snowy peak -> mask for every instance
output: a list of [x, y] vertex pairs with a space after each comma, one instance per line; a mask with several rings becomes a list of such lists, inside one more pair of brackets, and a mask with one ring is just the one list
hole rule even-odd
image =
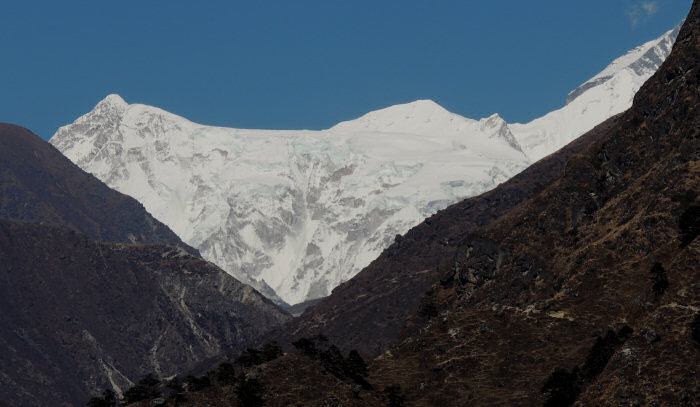
[[129, 104], [125, 102], [123, 98], [117, 94], [110, 94], [97, 104], [95, 107], [88, 115], [93, 114], [97, 114], [107, 116], [118, 117], [122, 116], [129, 106]]
[[566, 100], [566, 104], [570, 103], [589, 89], [600, 85], [612, 79], [623, 70], [631, 70], [636, 76], [643, 77], [647, 77], [654, 73], [665, 59], [669, 55], [683, 22], [673, 29], [668, 31], [658, 38], [637, 47], [629, 51], [624, 55], [616, 59], [601, 72], [578, 87], [569, 93]]
[[331, 128], [331, 130], [356, 131], [374, 131], [396, 133], [421, 134], [432, 134], [435, 130], [444, 129], [452, 122], [472, 121], [461, 116], [451, 113], [438, 104], [431, 100], [419, 100], [408, 103], [395, 105], [367, 113], [358, 119], [342, 122]]
[[128, 106], [128, 104], [120, 95], [116, 94], [109, 94], [109, 95], [105, 97], [102, 101], [100, 101], [96, 107], [107, 106], [124, 107]]
[[340, 123], [333, 127], [329, 131], [353, 134], [373, 133], [380, 134], [393, 134], [412, 135], [452, 142], [462, 146], [466, 143], [471, 143], [473, 150], [489, 155], [495, 146], [524, 155], [520, 146], [510, 130], [507, 123], [497, 114], [482, 119], [478, 121], [464, 117], [449, 111], [432, 100], [418, 100], [410, 103], [395, 105], [368, 113], [357, 119]]
[[520, 152], [524, 152], [516, 139], [513, 135], [507, 123], [496, 113], [487, 118], [484, 118], [479, 121], [479, 126], [482, 132], [489, 134], [489, 138], [492, 139], [496, 138], [504, 141], [511, 147]]
[[625, 111], [631, 106], [635, 94], [644, 83], [659, 67], [670, 53], [680, 28], [676, 27], [655, 40], [646, 43], [632, 50], [608, 65], [605, 69], [570, 93], [565, 106], [525, 124], [514, 123], [509, 126], [513, 134], [527, 156], [534, 162], [559, 149], [610, 117]]

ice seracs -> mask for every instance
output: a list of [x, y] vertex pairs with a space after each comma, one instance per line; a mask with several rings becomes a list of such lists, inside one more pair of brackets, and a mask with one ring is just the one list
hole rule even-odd
[[526, 124], [508, 124], [497, 114], [476, 121], [450, 112], [431, 100], [421, 100], [380, 109], [322, 131], [275, 131], [223, 128], [200, 125], [157, 108], [124, 102], [118, 95], [110, 95], [87, 114], [59, 130], [50, 141], [68, 158], [112, 187], [141, 201], [148, 211], [175, 231], [185, 242], [199, 249], [203, 256], [246, 283], [251, 283], [273, 298], [275, 292], [290, 305], [329, 294], [334, 287], [356, 274], [401, 234], [436, 211], [463, 198], [479, 194], [512, 177], [534, 161], [554, 151], [630, 105], [635, 92], [667, 56], [678, 30], [674, 30], [632, 51], [571, 93], [567, 106]]

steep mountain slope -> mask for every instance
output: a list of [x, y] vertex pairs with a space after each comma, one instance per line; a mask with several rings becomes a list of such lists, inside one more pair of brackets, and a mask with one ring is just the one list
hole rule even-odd
[[212, 264], [190, 255], [182, 249], [156, 245], [137, 245], [118, 243], [98, 243], [76, 232], [49, 226], [0, 220], [0, 347], [0, 396], [13, 406], [84, 405], [88, 398], [106, 387], [124, 391], [146, 373], [152, 372], [159, 376], [169, 376], [190, 367], [197, 361], [241, 345], [290, 318], [250, 286], [242, 284]]
[[498, 115], [477, 122], [452, 114], [430, 101], [420, 101], [384, 109], [324, 131], [265, 131], [205, 127], [150, 106], [129, 105], [113, 94], [73, 124], [60, 129], [50, 142], [85, 170], [90, 171], [111, 186], [140, 200], [147, 208], [207, 258], [244, 281], [267, 283], [287, 302], [294, 303], [327, 295], [331, 289], [354, 275], [389, 245], [395, 236], [454, 200], [490, 189], [525, 168], [529, 162]]
[[[420, 312], [411, 318], [400, 343], [371, 362], [367, 380], [373, 387], [360, 387], [346, 381], [329, 383], [330, 362], [290, 355], [252, 369], [270, 406], [294, 402], [306, 405], [396, 405], [402, 397], [406, 406], [465, 405], [492, 406], [518, 406], [697, 405], [700, 401], [700, 379], [696, 373], [700, 358], [700, 144], [700, 0], [695, 0], [670, 57], [640, 90], [631, 109], [601, 125], [577, 153], [566, 155], [564, 169], [501, 217], [467, 235], [458, 243], [454, 256], [445, 259], [441, 276], [424, 295]], [[393, 256], [414, 256], [413, 247], [395, 249]], [[414, 229], [427, 228], [435, 217], [461, 205], [457, 203]], [[433, 238], [429, 235], [420, 239], [428, 245]], [[563, 153], [559, 152], [546, 158], [551, 161]]]
[[196, 250], [183, 243], [169, 228], [151, 216], [137, 200], [111, 189], [93, 176], [84, 172], [53, 147], [28, 130], [15, 125], [0, 123], [0, 218], [25, 222], [51, 224], [81, 232], [96, 240], [112, 242], [158, 243], [185, 248], [190, 253], [197, 254]]
[[661, 36], [634, 49], [614, 61], [601, 72], [568, 94], [564, 107], [549, 113], [526, 124], [513, 123], [508, 126], [527, 155], [533, 162], [557, 150], [606, 119], [628, 109], [632, 104], [633, 97], [640, 87], [654, 73], [669, 54], [680, 29], [680, 25]]
[[77, 164], [116, 189], [137, 198], [155, 216], [170, 226], [181, 238], [201, 251], [204, 257], [274, 298], [268, 285], [290, 304], [327, 296], [334, 287], [353, 276], [392, 243], [395, 236], [451, 203], [493, 188], [544, 155], [553, 152], [607, 118], [628, 108], [634, 93], [666, 57], [678, 30], [673, 30], [614, 61], [608, 68], [571, 93], [567, 106], [531, 123], [507, 125], [497, 114], [477, 122], [451, 113], [431, 101], [418, 101], [376, 111], [321, 132], [244, 130], [204, 127], [153, 107], [126, 104], [118, 95], [110, 95], [91, 112], [58, 131], [51, 142]]
[[[458, 247], [454, 263], [423, 301], [431, 306], [430, 318], [416, 316], [413, 328], [400, 345], [377, 361], [377, 383], [406, 377], [402, 385], [413, 405], [438, 405], [465, 398], [475, 405], [540, 405], [551, 395], [579, 398], [581, 405], [691, 405], [698, 402], [700, 381], [695, 373], [700, 357], [697, 341], [691, 336], [691, 324], [700, 310], [700, 241], [696, 238], [700, 223], [700, 65], [700, 4], [695, 1], [672, 53], [658, 72], [639, 91], [632, 106], [607, 132], [584, 151], [569, 159], [564, 174], [499, 220], [466, 237]], [[540, 393], [550, 376], [560, 380], [549, 395]], [[551, 375], [557, 368], [566, 369], [566, 374]]]

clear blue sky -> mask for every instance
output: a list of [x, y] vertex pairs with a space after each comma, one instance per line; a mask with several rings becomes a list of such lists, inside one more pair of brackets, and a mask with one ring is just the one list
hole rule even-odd
[[626, 51], [673, 28], [688, 13], [692, 0], [480, 1], [421, 0], [215, 1], [25, 1], [4, 2], [0, 15], [0, 120], [26, 126], [47, 140], [59, 126], [70, 123], [110, 93], [119, 93], [127, 102], [154, 105], [201, 123], [242, 128], [297, 129], [321, 129], [387, 105], [430, 98], [452, 111], [475, 119], [499, 112], [508, 122], [527, 121], [563, 105], [567, 93]]

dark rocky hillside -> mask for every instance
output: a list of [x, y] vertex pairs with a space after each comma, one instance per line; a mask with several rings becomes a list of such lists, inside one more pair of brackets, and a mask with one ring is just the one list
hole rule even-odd
[[0, 220], [0, 349], [0, 396], [13, 406], [84, 405], [88, 398], [105, 388], [127, 389], [142, 376], [151, 372], [159, 376], [168, 376], [191, 367], [194, 362], [240, 346], [287, 320], [289, 316], [249, 286], [243, 284], [213, 265], [190, 255], [183, 249], [164, 246], [96, 242], [74, 231], [48, 226]]
[[[487, 211], [498, 190], [456, 205], [426, 221], [398, 242], [370, 267], [392, 258], [394, 278], [385, 277], [374, 281], [369, 294], [348, 289], [359, 282], [349, 282], [293, 324], [293, 336], [316, 329], [342, 339], [341, 332], [361, 331], [343, 346], [353, 346], [366, 337], [377, 351], [385, 328], [396, 329], [393, 321], [377, 328], [358, 325], [341, 329], [341, 321], [322, 306], [353, 303], [353, 299], [338, 297], [342, 292], [358, 294], [353, 310], [337, 309], [347, 325], [361, 322], [351, 312], [366, 316], [387, 310], [414, 302], [418, 311], [409, 318], [398, 344], [370, 362], [368, 376], [363, 378], [372, 388], [336, 374], [344, 359], [334, 351], [319, 356], [288, 355], [248, 369], [248, 378], [254, 378], [266, 405], [511, 406], [606, 406], [610, 405], [689, 406], [700, 404], [700, 241], [700, 12], [700, 0], [695, 0], [670, 57], [638, 93], [631, 109], [585, 136], [575, 151], [556, 153], [547, 160], [562, 160], [549, 175], [530, 173], [544, 182], [533, 181], [526, 198], [513, 198], [510, 210], [476, 220], [457, 217], [441, 219], [440, 225], [452, 223], [453, 227], [429, 232], [436, 220], [481, 201], [482, 211]], [[400, 299], [398, 292], [411, 296], [412, 289], [391, 291], [404, 283], [401, 263], [418, 273], [423, 252], [426, 278], [437, 276], [417, 299]], [[187, 396], [214, 405], [240, 405], [235, 386], [223, 386]], [[462, 239], [452, 244], [443, 230], [462, 230]], [[441, 258], [429, 241], [447, 242]], [[367, 319], [368, 325], [407, 310]], [[421, 231], [423, 236], [412, 241], [406, 238]], [[380, 341], [371, 341], [370, 331], [379, 334]], [[388, 300], [378, 301], [386, 291]]]
[[581, 405], [693, 405], [700, 402], [700, 380], [695, 372], [700, 361], [700, 346], [691, 334], [693, 321], [700, 310], [700, 241], [696, 239], [700, 218], [700, 6], [695, 1], [670, 57], [638, 93], [632, 106], [604, 135], [568, 160], [563, 174], [507, 215], [461, 240], [453, 264], [422, 300], [428, 312], [414, 317], [401, 344], [375, 362], [377, 382], [387, 383], [400, 377], [412, 405], [454, 404], [455, 400], [466, 400], [477, 405], [563, 405], [578, 400]]
[[184, 243], [166, 226], [151, 216], [137, 200], [111, 189], [93, 176], [84, 172], [48, 143], [24, 128], [15, 125], [0, 123], [0, 218], [31, 223], [51, 224], [80, 232], [95, 240], [112, 242], [159, 243], [185, 248], [188, 252], [198, 255], [197, 251]]

